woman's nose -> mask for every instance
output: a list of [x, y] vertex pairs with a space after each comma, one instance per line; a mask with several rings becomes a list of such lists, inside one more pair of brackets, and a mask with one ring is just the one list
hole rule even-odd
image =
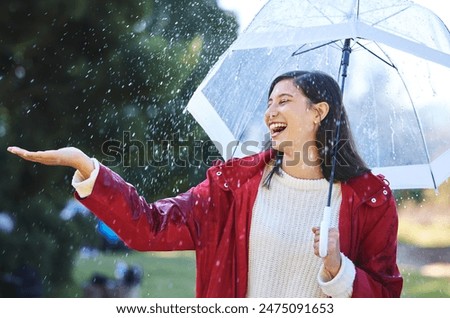
[[267, 109], [266, 107], [265, 116], [269, 118], [273, 118], [276, 114], [277, 113], [276, 111], [276, 107], [274, 107], [274, 103], [272, 102], [273, 103], [269, 103]]
[[276, 117], [278, 114], [278, 112], [276, 110], [272, 109], [268, 108], [270, 109], [267, 109], [266, 114], [265, 114], [268, 119], [272, 119]]

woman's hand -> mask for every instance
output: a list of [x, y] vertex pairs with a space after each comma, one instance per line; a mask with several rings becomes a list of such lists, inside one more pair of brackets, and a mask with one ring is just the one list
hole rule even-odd
[[26, 150], [18, 147], [13, 146], [7, 148], [8, 151], [26, 160], [46, 165], [57, 166], [66, 166], [71, 167], [80, 171], [84, 178], [88, 178], [94, 169], [94, 165], [91, 159], [79, 149], [72, 147], [61, 148], [56, 150], [38, 151], [35, 152]]
[[[335, 277], [339, 271], [341, 266], [341, 258], [339, 242], [339, 232], [337, 228], [330, 228], [328, 236], [328, 245], [327, 256], [323, 258], [323, 262], [325, 270], [327, 271], [331, 278]], [[316, 256], [320, 257], [319, 255], [320, 227], [313, 227], [312, 230], [314, 234], [314, 252]]]

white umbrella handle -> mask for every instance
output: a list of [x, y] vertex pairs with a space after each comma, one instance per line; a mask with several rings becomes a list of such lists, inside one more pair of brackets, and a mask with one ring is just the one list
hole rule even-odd
[[319, 250], [319, 254], [322, 258], [327, 256], [328, 246], [328, 241], [331, 213], [331, 207], [327, 205], [324, 209], [323, 218], [320, 225], [320, 231]]

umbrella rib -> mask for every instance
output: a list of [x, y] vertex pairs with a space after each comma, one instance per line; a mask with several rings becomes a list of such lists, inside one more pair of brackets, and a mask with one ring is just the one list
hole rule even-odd
[[314, 5], [312, 2], [313, 1], [308, 0], [308, 3], [314, 8], [321, 14], [322, 14], [322, 17], [326, 18], [330, 23], [334, 22], [325, 14], [324, 13], [322, 10], [320, 10], [319, 6]]
[[360, 1], [358, 0], [357, 3], [357, 8], [356, 19], [359, 20], [360, 12]]
[[360, 43], [358, 42], [355, 43], [358, 45], [380, 60], [385, 63], [391, 67], [392, 67], [397, 70], [397, 68], [393, 63], [392, 61], [387, 61], [369, 49]]
[[328, 45], [333, 44], [339, 41], [340, 40], [335, 40], [312, 48], [302, 51], [300, 51], [306, 44], [303, 45], [298, 49], [294, 52], [293, 51], [292, 56], [295, 56], [303, 54], [317, 49]]
[[372, 24], [372, 26], [374, 26], [381, 23], [382, 22], [387, 20], [399, 14], [408, 9], [410, 8], [408, 6], [407, 8], [403, 8], [403, 9], [381, 19], [378, 21]]

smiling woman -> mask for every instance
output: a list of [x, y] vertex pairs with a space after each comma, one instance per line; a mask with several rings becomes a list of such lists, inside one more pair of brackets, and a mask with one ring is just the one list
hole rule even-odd
[[[142, 251], [181, 250], [196, 250], [196, 296], [201, 297], [400, 297], [402, 281], [396, 262], [397, 236], [397, 222], [396, 204], [384, 177], [372, 175], [354, 149], [338, 84], [328, 74], [317, 72], [293, 71], [277, 77], [270, 86], [265, 120], [272, 133], [273, 148], [251, 156], [217, 164], [208, 170], [206, 180], [178, 196], [149, 203], [139, 195], [135, 188], [109, 169], [76, 148], [64, 148], [50, 151], [32, 152], [10, 146], [9, 151], [27, 160], [44, 164], [68, 166], [77, 169], [72, 181], [77, 199], [115, 231], [130, 248]], [[325, 257], [319, 258], [320, 222], [327, 195], [330, 176], [329, 162], [334, 144], [327, 137], [326, 131], [334, 131], [338, 119], [341, 119], [343, 143], [338, 145], [343, 159], [336, 165], [336, 176], [330, 208], [330, 229], [327, 236], [328, 249]]]
[[[294, 177], [307, 178], [316, 177], [323, 174], [326, 178], [330, 179], [334, 142], [332, 133], [336, 131], [337, 118], [341, 123], [341, 142], [336, 148], [340, 150], [336, 153], [338, 164], [335, 174], [336, 181], [345, 181], [355, 176], [361, 175], [369, 170], [357, 152], [350, 128], [345, 110], [342, 105], [342, 97], [338, 84], [328, 75], [318, 72], [304, 72], [299, 71], [282, 74], [273, 81], [269, 91], [268, 107], [265, 114], [265, 122], [271, 131], [272, 147], [283, 154], [283, 169]], [[265, 183], [270, 184], [271, 173]]]
[[270, 130], [273, 148], [282, 151], [293, 159], [295, 149], [301, 149], [304, 144], [315, 139], [315, 128], [326, 115], [328, 112], [328, 104], [324, 103], [314, 104], [303, 94], [292, 80], [279, 81], [269, 96], [268, 105], [265, 115], [265, 121]]

